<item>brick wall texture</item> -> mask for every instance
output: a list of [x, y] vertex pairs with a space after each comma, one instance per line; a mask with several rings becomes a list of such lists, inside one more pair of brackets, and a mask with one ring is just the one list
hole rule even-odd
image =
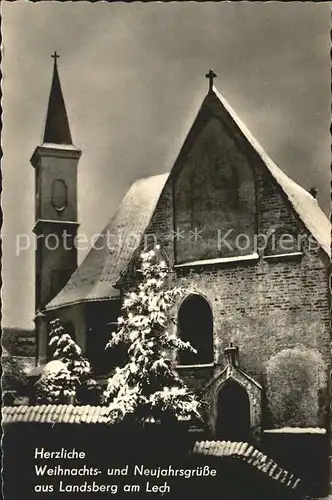
[[[284, 349], [299, 349], [308, 355], [308, 371], [313, 354], [318, 357], [321, 374], [312, 381], [317, 386], [308, 388], [308, 404], [316, 404], [315, 408], [301, 413], [300, 406], [306, 404], [306, 393], [301, 394], [303, 402], [299, 402], [299, 413], [312, 416], [304, 422], [303, 418], [281, 421], [278, 425], [301, 425], [316, 426], [325, 425], [326, 401], [318, 395], [327, 393], [327, 383], [330, 366], [330, 326], [329, 263], [328, 258], [318, 246], [310, 245], [303, 239], [303, 254], [293, 258], [289, 256], [266, 260], [261, 250], [256, 260], [218, 264], [206, 264], [176, 268], [173, 278], [173, 285], [183, 285], [189, 293], [194, 291], [203, 295], [208, 301], [212, 309], [214, 325], [214, 367], [180, 369], [183, 376], [191, 385], [201, 388], [225, 367], [224, 349], [231, 340], [239, 347], [240, 367], [261, 384], [273, 400], [273, 393], [267, 385], [267, 363]], [[241, 154], [233, 155], [235, 168], [241, 168], [241, 161], [247, 161], [246, 171], [250, 168], [255, 182], [241, 192], [243, 206], [250, 206], [255, 199], [255, 216], [249, 232], [268, 235], [281, 228], [303, 236], [310, 236], [282, 190], [261, 160], [234, 130], [233, 140], [241, 150]], [[196, 243], [201, 248], [189, 255], [187, 242], [170, 239], [176, 221], [177, 197], [181, 200], [181, 220], [193, 229], [192, 206], [202, 196], [198, 188], [193, 195], [188, 189], [184, 194], [180, 188], [190, 183], [200, 165], [196, 162], [194, 169], [191, 164], [191, 150], [188, 145], [182, 152], [166, 185], [146, 234], [154, 234], [164, 251], [171, 266], [175, 263], [179, 254], [182, 263], [184, 255], [189, 262], [204, 257], [204, 238]], [[210, 211], [205, 200], [204, 216], [205, 226], [224, 228], [224, 216], [223, 205], [213, 204]], [[230, 189], [227, 184], [215, 186], [207, 168], [206, 179], [201, 180], [202, 192], [206, 197], [210, 192], [212, 200], [217, 200], [219, 195], [226, 200], [229, 193], [222, 193], [223, 189]], [[204, 134], [201, 144], [195, 144], [195, 154], [205, 154], [206, 163], [219, 161], [214, 150], [210, 159], [206, 154]], [[292, 392], [292, 357], [290, 357], [286, 375], [289, 379], [289, 391]], [[217, 251], [213, 254], [210, 240], [206, 256], [210, 258], [226, 256]], [[224, 144], [222, 130], [224, 125], [221, 118], [220, 150]], [[273, 391], [285, 390], [285, 383], [279, 387], [275, 382]], [[236, 221], [236, 217], [231, 217], [228, 210], [226, 224], [231, 220]], [[232, 147], [227, 160], [232, 163]], [[285, 394], [283, 404], [287, 404], [289, 394]], [[244, 227], [250, 221], [250, 217], [245, 220]], [[244, 218], [235, 229], [239, 230]], [[312, 392], [317, 395], [313, 401]]]

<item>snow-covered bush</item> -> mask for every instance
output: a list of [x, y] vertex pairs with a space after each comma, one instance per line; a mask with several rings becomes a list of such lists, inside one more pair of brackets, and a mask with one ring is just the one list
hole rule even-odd
[[325, 364], [319, 352], [315, 350], [302, 347], [295, 347], [282, 350], [269, 360], [266, 367], [267, 375], [267, 395], [271, 412], [273, 416], [273, 423], [275, 427], [315, 427], [319, 422], [319, 400], [320, 394], [325, 392], [327, 383], [326, 368]]
[[76, 379], [65, 364], [59, 361], [58, 371], [52, 369], [50, 370], [46, 368], [36, 386], [36, 400], [37, 404], [62, 404], [74, 402], [76, 394], [76, 390], [78, 381]]
[[66, 403], [74, 403], [77, 399], [77, 393], [79, 386], [88, 379], [91, 373], [91, 367], [89, 362], [83, 355], [81, 349], [65, 330], [58, 319], [54, 319], [51, 323], [50, 339], [49, 345], [52, 350], [52, 361], [46, 364], [40, 379], [36, 385], [36, 401], [38, 404], [47, 403], [57, 404]]

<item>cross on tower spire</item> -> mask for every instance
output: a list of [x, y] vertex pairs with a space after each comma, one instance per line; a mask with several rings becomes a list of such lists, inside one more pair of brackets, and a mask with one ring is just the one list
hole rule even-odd
[[68, 119], [64, 100], [58, 71], [57, 60], [60, 57], [56, 51], [50, 56], [54, 59], [53, 75], [45, 125], [43, 143], [67, 144], [70, 145], [72, 142]]
[[212, 92], [213, 90], [213, 84], [214, 78], [218, 77], [217, 76], [215, 72], [211, 69], [210, 69], [208, 73], [204, 76], [209, 80], [209, 92]]
[[57, 51], [53, 51], [55, 52], [52, 54], [51, 53], [51, 58], [55, 59], [54, 60], [55, 65], [57, 63], [57, 59], [60, 57], [57, 53]]

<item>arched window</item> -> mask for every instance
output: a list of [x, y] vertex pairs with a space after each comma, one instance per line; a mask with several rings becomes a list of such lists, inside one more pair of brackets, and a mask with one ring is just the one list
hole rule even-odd
[[179, 353], [179, 365], [186, 365], [208, 364], [213, 362], [213, 317], [211, 308], [209, 304], [203, 297], [198, 294], [192, 294], [185, 298], [180, 307], [178, 315], [178, 331], [180, 338], [184, 341], [189, 341], [192, 346], [197, 350], [197, 354], [185, 351]]
[[302, 251], [301, 239], [297, 236], [299, 235], [291, 228], [286, 227], [280, 228], [271, 235], [268, 241], [266, 246], [265, 255], [269, 256], [291, 254], [297, 253]]

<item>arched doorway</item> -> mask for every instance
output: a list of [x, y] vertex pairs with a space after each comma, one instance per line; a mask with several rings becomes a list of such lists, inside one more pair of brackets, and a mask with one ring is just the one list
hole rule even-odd
[[234, 441], [248, 441], [250, 438], [250, 404], [248, 394], [244, 387], [234, 380], [231, 379], [225, 382], [221, 388], [218, 395], [217, 406], [216, 435], [218, 439]]

